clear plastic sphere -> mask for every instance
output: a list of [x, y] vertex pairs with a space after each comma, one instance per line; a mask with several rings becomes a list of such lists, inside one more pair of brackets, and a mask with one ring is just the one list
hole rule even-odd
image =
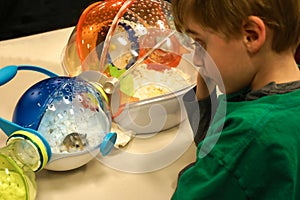
[[[92, 157], [92, 151], [99, 152], [99, 148], [103, 155], [106, 155], [113, 147], [115, 140], [115, 135], [109, 135], [111, 127], [111, 115], [106, 101], [101, 92], [97, 90], [97, 86], [84, 80], [76, 77], [72, 78], [68, 77], [54, 77], [40, 81], [27, 90], [23, 95], [18, 102], [14, 112], [13, 121], [18, 124], [26, 128], [30, 128], [36, 130], [46, 139], [50, 146], [52, 153], [52, 158], [50, 162], [57, 160], [63, 161], [58, 165], [52, 165], [49, 169], [56, 170], [67, 170], [75, 168], [87, 163]], [[76, 158], [72, 163], [66, 162], [61, 158], [66, 158], [70, 156]]]
[[[98, 76], [94, 76], [92, 80], [98, 82], [110, 96], [110, 107], [114, 121], [124, 128], [139, 133], [153, 133], [176, 126], [185, 119], [181, 98], [185, 93], [196, 85], [196, 79], [198, 71], [193, 64], [193, 57], [196, 50], [193, 40], [185, 35], [176, 31], [171, 11], [171, 4], [163, 0], [133, 0], [124, 1], [109, 0], [93, 4], [84, 11], [76, 27], [70, 37], [62, 58], [63, 67], [69, 76], [75, 76], [89, 71], [99, 72]], [[159, 109], [155, 111], [154, 106]]]

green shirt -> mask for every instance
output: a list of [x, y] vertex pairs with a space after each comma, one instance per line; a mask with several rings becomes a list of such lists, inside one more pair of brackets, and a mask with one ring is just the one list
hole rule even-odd
[[[226, 106], [225, 96], [221, 95], [219, 98], [219, 108], [226, 108], [226, 116], [220, 114], [218, 109], [215, 115], [206, 137], [198, 146], [197, 159], [195, 164], [183, 172], [179, 178], [177, 188], [172, 199], [235, 199], [253, 199], [257, 200], [262, 199], [300, 199], [300, 90], [296, 90], [285, 94], [273, 94], [269, 96], [265, 96], [251, 101], [241, 101], [235, 102], [228, 100]], [[217, 137], [217, 142], [210, 151], [210, 144], [213, 144]]]

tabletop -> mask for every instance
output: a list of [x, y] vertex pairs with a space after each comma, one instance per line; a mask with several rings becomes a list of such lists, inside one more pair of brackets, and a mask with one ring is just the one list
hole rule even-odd
[[[150, 200], [169, 199], [176, 188], [178, 174], [182, 168], [195, 160], [196, 149], [192, 141], [191, 130], [186, 119], [180, 126], [155, 134], [141, 137], [134, 137], [124, 148], [115, 148], [111, 154], [104, 159], [98, 155], [87, 164], [79, 168], [67, 171], [51, 171], [45, 169], [36, 173], [37, 187], [37, 200], [71, 199], [75, 200], [80, 199], [128, 199], [132, 200], [139, 199]], [[0, 43], [0, 68], [7, 65], [29, 64], [41, 66], [61, 75], [65, 75], [61, 65], [61, 54], [74, 27], [72, 27], [48, 32], [25, 37], [2, 41]], [[32, 85], [40, 80], [44, 79], [45, 75], [33, 72], [22, 71], [11, 81], [0, 88], [0, 107], [1, 117], [11, 120], [14, 108], [21, 95]], [[4, 146], [7, 137], [4, 133], [0, 131], [0, 146]]]

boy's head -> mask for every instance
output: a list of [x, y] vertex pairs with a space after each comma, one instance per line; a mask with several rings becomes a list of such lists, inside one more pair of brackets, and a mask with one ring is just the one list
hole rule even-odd
[[237, 38], [241, 36], [242, 25], [244, 20], [245, 20], [250, 16], [256, 16], [262, 19], [267, 27], [273, 31], [272, 45], [272, 49], [277, 52], [281, 52], [291, 48], [296, 49], [300, 41], [300, 0], [172, 0], [174, 21], [178, 30], [184, 32], [186, 29], [185, 25], [188, 20], [192, 19], [203, 27], [225, 35], [228, 39], [233, 38]]

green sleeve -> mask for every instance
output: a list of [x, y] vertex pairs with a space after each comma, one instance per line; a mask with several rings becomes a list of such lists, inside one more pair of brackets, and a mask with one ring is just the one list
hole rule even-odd
[[237, 199], [241, 200], [246, 198], [245, 194], [243, 190], [240, 186], [237, 179], [228, 171], [226, 169], [222, 162], [218, 160], [210, 155], [203, 158], [198, 160], [195, 165], [189, 168], [180, 176], [176, 190], [172, 197], [172, 200], [183, 200], [187, 199], [190, 200], [195, 199], [199, 200], [206, 199], [212, 200], [217, 199], [215, 200], [223, 199], [221, 200], [231, 199]]

